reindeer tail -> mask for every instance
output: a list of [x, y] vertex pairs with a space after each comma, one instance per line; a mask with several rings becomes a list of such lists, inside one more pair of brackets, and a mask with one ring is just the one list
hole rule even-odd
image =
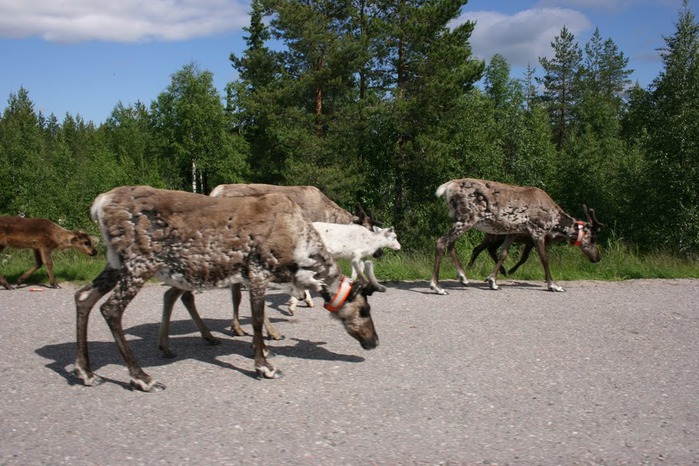
[[448, 187], [451, 183], [451, 181], [449, 181], [443, 184], [438, 187], [435, 194], [437, 197], [441, 197], [444, 196], [446, 191]]

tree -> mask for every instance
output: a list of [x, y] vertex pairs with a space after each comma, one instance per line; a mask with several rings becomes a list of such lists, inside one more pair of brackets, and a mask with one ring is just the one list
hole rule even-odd
[[141, 101], [131, 106], [125, 106], [120, 102], [113, 110], [110, 116], [100, 128], [108, 149], [113, 155], [124, 173], [126, 184], [143, 184], [155, 187], [165, 187], [161, 173], [160, 161], [155, 150], [151, 126], [151, 117], [148, 109]]
[[554, 50], [554, 56], [550, 59], [542, 56], [539, 61], [545, 73], [541, 81], [545, 87], [544, 98], [548, 107], [553, 127], [553, 137], [558, 151], [562, 150], [572, 119], [573, 109], [578, 99], [577, 84], [582, 57], [582, 52], [572, 33], [564, 26], [559, 34], [551, 44]]
[[660, 75], [653, 83], [648, 131], [647, 155], [649, 159], [648, 176], [652, 186], [654, 225], [659, 226], [652, 236], [657, 243], [683, 254], [699, 255], [699, 25], [685, 0], [679, 15], [675, 35], [664, 38], [666, 45], [661, 51], [664, 68]]
[[43, 171], [46, 166], [44, 155], [45, 146], [40, 122], [42, 118], [35, 112], [33, 103], [29, 97], [29, 92], [21, 86], [17, 93], [10, 94], [7, 105], [0, 123], [0, 208], [6, 214], [16, 215], [22, 213], [29, 215], [35, 215], [31, 201], [37, 189], [37, 178], [38, 172]]
[[193, 192], [206, 192], [220, 182], [241, 182], [246, 171], [245, 155], [246, 147], [242, 139], [228, 131], [224, 106], [218, 92], [213, 85], [213, 76], [211, 72], [201, 71], [193, 64], [189, 64], [172, 76], [172, 80], [166, 91], [160, 94], [151, 107], [152, 118], [158, 144], [163, 163], [174, 168], [168, 181], [168, 185], [182, 190], [189, 186]]

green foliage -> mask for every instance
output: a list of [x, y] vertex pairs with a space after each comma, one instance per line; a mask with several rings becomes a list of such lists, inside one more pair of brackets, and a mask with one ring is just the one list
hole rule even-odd
[[[434, 196], [437, 186], [452, 178], [477, 177], [543, 188], [570, 214], [581, 218], [583, 203], [596, 209], [598, 219], [607, 225], [601, 236], [607, 253], [601, 264], [591, 265], [566, 248], [553, 248], [551, 257], [583, 276], [617, 279], [639, 276], [672, 275], [680, 266], [671, 259], [673, 254], [696, 265], [699, 249], [699, 27], [685, 0], [673, 36], [664, 38], [663, 71], [648, 89], [630, 86], [628, 60], [611, 39], [604, 39], [599, 29], [582, 48], [565, 27], [553, 42], [552, 58], [540, 58], [541, 76], [530, 66], [523, 79], [512, 79], [508, 62], [497, 54], [486, 64], [472, 56], [469, 41], [475, 25], [469, 22], [452, 27], [466, 0], [437, 0], [296, 2], [289, 0], [254, 0], [243, 54], [229, 57], [240, 78], [226, 86], [225, 102], [214, 87], [212, 74], [189, 64], [173, 74], [170, 85], [151, 103], [117, 104], [109, 118], [99, 126], [67, 114], [62, 121], [36, 111], [26, 88], [11, 94], [0, 118], [0, 215], [23, 215], [48, 218], [66, 227], [96, 232], [88, 211], [95, 196], [116, 186], [138, 184], [206, 193], [219, 183], [252, 182], [316, 185], [348, 211], [359, 202], [385, 224], [395, 226], [405, 250], [388, 256], [398, 278], [411, 276], [404, 271], [415, 267], [420, 278], [430, 271], [418, 262], [430, 263], [436, 238], [450, 227], [446, 204]], [[480, 234], [472, 232], [456, 246], [465, 256]], [[539, 277], [540, 267], [533, 261], [521, 271]], [[663, 251], [651, 264], [641, 254]]]

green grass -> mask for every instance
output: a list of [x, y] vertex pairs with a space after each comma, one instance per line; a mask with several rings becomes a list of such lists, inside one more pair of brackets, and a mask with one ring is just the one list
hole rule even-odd
[[[685, 260], [663, 253], [643, 254], [630, 250], [620, 241], [611, 241], [601, 248], [602, 261], [596, 264], [590, 263], [577, 248], [565, 245], [557, 245], [549, 248], [549, 261], [554, 279], [567, 281], [576, 280], [601, 280], [612, 281], [647, 278], [699, 278], [699, 260]], [[380, 280], [402, 281], [431, 279], [434, 252], [399, 252], [386, 250], [382, 258], [374, 259], [376, 276]], [[94, 258], [73, 250], [53, 251], [54, 269], [58, 282], [87, 283], [101, 272], [106, 262], [104, 249]], [[34, 258], [31, 250], [16, 250], [7, 248], [0, 255], [0, 273], [6, 277], [13, 285], [21, 274], [32, 266]], [[536, 252], [532, 252], [527, 263], [516, 272], [515, 277], [522, 280], [543, 281], [543, 271]], [[485, 279], [492, 271], [494, 264], [485, 250], [467, 274], [471, 280]], [[441, 264], [440, 279], [456, 279], [456, 271], [449, 256], [445, 256]], [[457, 250], [464, 267], [470, 258], [472, 247], [468, 239], [458, 241]], [[27, 284], [48, 284], [47, 270], [43, 267], [27, 280]], [[511, 267], [519, 257], [519, 249], [512, 247], [506, 266]], [[339, 261], [344, 272], [349, 273], [350, 266], [348, 261]]]

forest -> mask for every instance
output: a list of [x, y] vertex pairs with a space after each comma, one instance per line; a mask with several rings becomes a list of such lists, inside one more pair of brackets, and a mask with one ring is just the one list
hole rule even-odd
[[646, 89], [631, 81], [627, 56], [599, 29], [583, 45], [564, 27], [551, 43], [552, 55], [530, 66], [523, 77], [512, 77], [509, 63], [500, 54], [485, 62], [473, 56], [469, 42], [475, 23], [450, 26], [467, 0], [336, 0], [325, 2], [299, 2], [295, 0], [253, 0], [249, 27], [245, 28], [246, 50], [229, 58], [239, 77], [221, 93], [214, 87], [212, 73], [188, 63], [172, 74], [170, 84], [151, 102], [117, 103], [108, 119], [98, 125], [67, 113], [62, 119], [36, 111], [28, 89], [21, 88], [10, 95], [0, 118], [0, 214], [48, 218], [62, 226], [97, 233], [88, 213], [95, 196], [116, 186], [140, 184], [208, 194], [217, 184], [247, 182], [317, 186], [341, 206], [353, 211], [358, 201], [386, 225], [395, 226], [405, 250], [432, 251], [437, 237], [448, 229], [449, 219], [445, 201], [435, 198], [435, 188], [451, 178], [474, 177], [542, 188], [572, 216], [583, 218], [583, 204], [594, 208], [600, 221], [607, 225], [602, 238], [642, 252], [659, 251], [694, 260], [699, 256], [699, 26], [686, 0], [678, 13], [673, 35], [663, 38], [662, 71]]

